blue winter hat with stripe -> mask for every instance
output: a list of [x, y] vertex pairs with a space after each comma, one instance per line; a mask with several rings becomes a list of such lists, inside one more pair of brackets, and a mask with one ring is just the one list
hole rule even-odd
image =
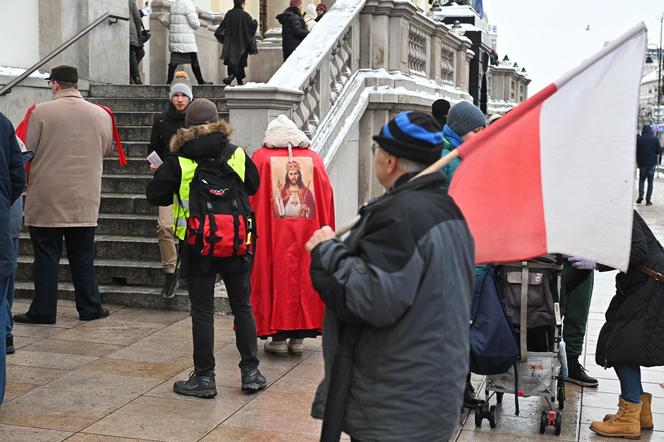
[[382, 149], [395, 156], [428, 165], [439, 159], [443, 148], [443, 133], [440, 129], [440, 125], [431, 114], [417, 111], [407, 111], [399, 114], [385, 125], [379, 135], [372, 137]]

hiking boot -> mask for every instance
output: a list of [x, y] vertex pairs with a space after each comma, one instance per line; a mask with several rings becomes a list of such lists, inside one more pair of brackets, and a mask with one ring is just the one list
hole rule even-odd
[[165, 276], [164, 283], [161, 293], [162, 298], [167, 299], [172, 299], [175, 295], [175, 291], [178, 287], [178, 283], [177, 278], [175, 273], [164, 273]]
[[6, 354], [13, 354], [15, 353], [15, 349], [14, 345], [13, 336], [12, 337], [11, 335], [6, 337]]
[[109, 317], [110, 313], [108, 309], [102, 308], [99, 312], [92, 314], [79, 314], [79, 319], [82, 321], [90, 321], [104, 318]]
[[605, 421], [593, 421], [589, 428], [597, 434], [606, 437], [620, 437], [628, 439], [640, 439], [640, 414], [642, 406], [641, 403], [636, 404], [625, 401], [622, 397], [619, 400], [619, 409], [612, 419]]
[[241, 369], [242, 387], [242, 391], [249, 394], [253, 394], [264, 389], [267, 385], [266, 379], [260, 372], [257, 368], [255, 369]]
[[641, 204], [643, 200], [643, 196], [641, 195], [639, 195], [638, 199], [636, 201], [637, 204]]
[[[640, 427], [642, 431], [649, 431], [654, 429], [652, 413], [651, 411], [652, 395], [649, 393], [644, 393], [640, 395], [641, 404], [640, 421]], [[607, 414], [602, 421], [606, 422], [614, 418], [615, 414]]]
[[287, 347], [288, 352], [295, 355], [302, 355], [303, 353], [303, 339], [289, 339], [289, 341]]
[[264, 346], [264, 350], [269, 353], [284, 355], [289, 352], [289, 348], [287, 347], [286, 340], [275, 340], [273, 339], [268, 342], [266, 342]]
[[202, 398], [212, 398], [217, 395], [214, 373], [212, 372], [197, 374], [195, 371], [190, 374], [189, 380], [185, 381], [177, 381], [174, 383], [173, 390], [177, 394]]
[[474, 388], [470, 382], [467, 382], [464, 393], [464, 397], [463, 406], [466, 408], [475, 409], [479, 405], [483, 403], [482, 399], [477, 398]]
[[589, 376], [586, 371], [584, 367], [580, 364], [577, 357], [568, 357], [568, 375], [565, 382], [569, 382], [585, 387], [598, 387], [598, 380]]

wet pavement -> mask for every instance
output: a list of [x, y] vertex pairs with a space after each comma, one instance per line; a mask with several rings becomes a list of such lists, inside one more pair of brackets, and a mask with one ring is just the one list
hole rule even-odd
[[[218, 397], [209, 401], [176, 396], [171, 389], [174, 381], [187, 378], [191, 368], [191, 322], [187, 313], [133, 309], [110, 305], [111, 317], [87, 323], [79, 321], [72, 301], [60, 301], [57, 324], [51, 326], [17, 324], [14, 331], [17, 353], [8, 357], [8, 384], [6, 401], [0, 409], [0, 441], [83, 441], [116, 442], [141, 440], [172, 441], [318, 441], [320, 423], [309, 417], [311, 398], [323, 373], [321, 340], [306, 340], [303, 356], [275, 356], [264, 353], [260, 341], [261, 370], [271, 383], [264, 392], [249, 397], [240, 391], [239, 358], [234, 343], [231, 316], [216, 316], [216, 346]], [[547, 439], [565, 441], [610, 440], [594, 436], [588, 428], [591, 421], [617, 409], [619, 386], [614, 372], [597, 366], [594, 361], [595, 346], [605, 310], [613, 294], [615, 273], [595, 273], [595, 285], [584, 354], [586, 369], [601, 382], [598, 388], [583, 388], [568, 384], [566, 406], [562, 413], [562, 435], [555, 436], [551, 427], [544, 436], [539, 434], [539, 412], [547, 406], [543, 398], [520, 399], [521, 414], [514, 417], [513, 396], [506, 394], [498, 412], [497, 428], [491, 430], [486, 420], [476, 429], [473, 412], [465, 413], [456, 437], [457, 441], [526, 441]], [[643, 369], [644, 390], [652, 393], [655, 431], [643, 433], [641, 440], [664, 441], [664, 368]], [[664, 242], [664, 174], [655, 185], [654, 207], [637, 207], [660, 240]], [[13, 311], [24, 312], [28, 306], [25, 300], [18, 300]], [[473, 379], [478, 389], [482, 389], [482, 377]]]

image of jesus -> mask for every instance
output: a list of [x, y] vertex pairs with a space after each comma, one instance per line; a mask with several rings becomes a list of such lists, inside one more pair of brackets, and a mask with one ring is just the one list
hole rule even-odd
[[286, 165], [286, 172], [283, 186], [275, 197], [275, 207], [277, 215], [284, 218], [314, 218], [316, 209], [314, 196], [307, 186], [303, 183], [302, 173], [300, 165], [297, 161], [291, 160]]

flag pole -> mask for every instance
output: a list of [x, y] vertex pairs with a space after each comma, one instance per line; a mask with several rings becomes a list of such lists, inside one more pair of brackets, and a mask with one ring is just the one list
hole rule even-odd
[[[458, 150], [454, 149], [453, 150], [433, 163], [429, 166], [421, 171], [417, 175], [410, 179], [411, 181], [422, 176], [436, 172], [453, 161], [453, 160], [459, 156]], [[356, 215], [351, 221], [336, 230], [335, 234], [338, 238], [349, 232], [360, 220], [360, 215]]]

